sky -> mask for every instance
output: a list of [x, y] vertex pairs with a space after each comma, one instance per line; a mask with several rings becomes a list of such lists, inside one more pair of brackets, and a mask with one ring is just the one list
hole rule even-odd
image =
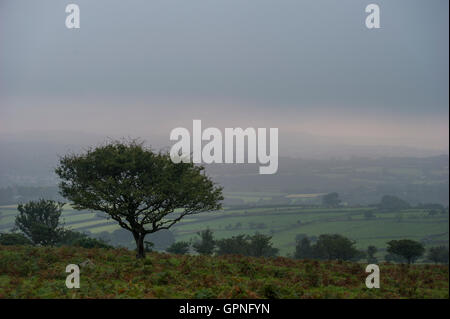
[[[449, 115], [449, 7], [448, 0], [412, 0], [376, 1], [381, 10], [381, 28], [368, 30], [365, 25], [365, 7], [373, 1], [343, 0], [149, 0], [145, 1], [81, 0], [66, 1], [52, 0], [33, 1], [17, 0], [0, 0], [0, 135], [7, 136], [24, 132], [71, 131], [110, 136], [158, 136], [169, 140], [169, 131], [178, 126], [192, 128], [192, 119], [201, 119], [205, 126], [228, 127], [280, 127], [280, 138], [303, 134], [363, 145], [395, 145], [448, 151]], [[69, 30], [65, 26], [65, 6], [70, 3], [78, 3], [81, 13], [81, 28]]]

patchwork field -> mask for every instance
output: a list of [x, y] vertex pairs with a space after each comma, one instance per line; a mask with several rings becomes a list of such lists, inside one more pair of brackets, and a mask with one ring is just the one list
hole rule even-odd
[[[330, 209], [290, 205], [272, 206], [249, 205], [235, 208], [226, 208], [220, 211], [204, 213], [188, 217], [171, 229], [176, 240], [189, 240], [196, 237], [198, 231], [210, 228], [218, 239], [245, 233], [250, 234], [257, 232], [272, 235], [274, 246], [280, 249], [280, 254], [285, 256], [294, 251], [295, 239], [298, 234], [305, 234], [309, 236], [316, 236], [326, 233], [339, 233], [356, 241], [356, 246], [361, 249], [365, 249], [369, 245], [373, 245], [380, 249], [377, 257], [382, 257], [388, 240], [406, 238], [421, 241], [427, 246], [448, 245], [449, 239], [449, 219], [448, 214], [430, 215], [427, 210], [413, 209], [387, 213], [377, 213], [373, 207], [346, 207]], [[119, 228], [116, 222], [106, 219], [95, 213], [84, 211], [76, 211], [70, 205], [66, 205], [62, 217], [66, 227], [76, 230], [90, 232], [95, 235], [104, 232], [111, 232]], [[12, 229], [17, 211], [16, 206], [0, 206], [0, 232], [6, 232]], [[266, 198], [284, 195], [279, 193], [234, 193], [226, 195], [242, 199], [250, 203]], [[292, 199], [302, 198], [301, 194], [291, 194]], [[312, 194], [304, 194], [304, 198], [312, 198]], [[370, 217], [366, 216], [371, 210], [375, 216]], [[290, 194], [284, 194], [287, 198]]]

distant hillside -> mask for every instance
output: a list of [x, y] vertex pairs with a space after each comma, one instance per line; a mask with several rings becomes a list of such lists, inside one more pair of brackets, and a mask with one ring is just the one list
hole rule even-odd
[[[214, 164], [208, 165], [206, 170], [220, 185], [224, 186], [225, 192], [274, 192], [286, 194], [312, 194], [332, 192], [338, 192], [346, 203], [353, 204], [372, 204], [378, 202], [382, 196], [388, 194], [400, 197], [412, 204], [433, 202], [449, 205], [449, 157], [447, 151], [425, 150], [406, 152], [403, 147], [383, 146], [347, 146], [337, 143], [330, 143], [325, 137], [317, 140], [310, 135], [288, 141], [280, 137], [280, 153], [278, 173], [271, 175], [258, 175], [259, 164]], [[43, 192], [53, 198], [57, 198], [56, 186], [58, 182], [54, 169], [58, 162], [58, 156], [72, 152], [81, 152], [85, 147], [94, 146], [105, 141], [106, 137], [86, 133], [57, 131], [51, 132], [13, 134], [0, 136], [0, 188], [19, 186], [50, 187], [51, 189], [38, 191], [40, 197]], [[154, 136], [143, 140], [156, 149], [170, 145], [169, 136]], [[26, 200], [33, 197], [13, 189], [13, 200], [4, 200], [0, 194], [0, 205], [17, 203], [19, 198]], [[320, 148], [323, 152], [312, 152], [312, 148]], [[282, 151], [288, 147], [292, 152]]]
[[[309, 298], [449, 298], [449, 279], [448, 266], [422, 265], [407, 266], [387, 264], [380, 264], [381, 280], [380, 289], [368, 289], [365, 285], [365, 265], [351, 262], [332, 262], [302, 261], [279, 257], [274, 259], [233, 256], [216, 257], [171, 255], [159, 253], [149, 253], [145, 260], [136, 260], [133, 252], [123, 249], [110, 250], [106, 249], [82, 249], [73, 247], [47, 248], [0, 246], [0, 298]], [[68, 264], [80, 264], [89, 260], [89, 266], [81, 267], [80, 282], [80, 289], [67, 289], [65, 285], [66, 276], [65, 269]]]

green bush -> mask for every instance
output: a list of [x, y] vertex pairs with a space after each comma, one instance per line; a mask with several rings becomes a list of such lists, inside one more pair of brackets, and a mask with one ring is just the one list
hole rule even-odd
[[189, 242], [181, 241], [174, 243], [165, 250], [168, 252], [174, 254], [178, 254], [183, 255], [188, 253], [189, 252], [190, 244]]
[[4, 246], [15, 245], [32, 245], [32, 242], [27, 238], [23, 235], [18, 233], [0, 233], [0, 245], [6, 245]]
[[107, 243], [100, 239], [91, 238], [89, 237], [85, 237], [87, 238], [83, 238], [79, 239], [73, 243], [73, 246], [81, 247], [86, 248], [113, 248], [113, 247], [107, 244]]

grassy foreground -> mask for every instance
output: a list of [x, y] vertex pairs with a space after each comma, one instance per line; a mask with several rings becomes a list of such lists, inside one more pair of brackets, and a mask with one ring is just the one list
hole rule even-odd
[[[145, 260], [135, 260], [133, 252], [123, 249], [86, 249], [75, 247], [66, 247], [56, 248], [15, 246], [0, 246], [0, 298], [449, 298], [449, 279], [448, 266], [424, 265], [407, 266], [382, 263], [380, 267], [381, 289], [368, 289], [365, 285], [365, 264], [334, 261], [330, 262], [302, 261], [280, 257], [271, 259], [236, 256], [213, 257], [201, 256], [181, 256], [158, 253], [149, 253]], [[80, 281], [81, 289], [68, 289], [65, 285], [66, 275], [65, 269], [68, 264], [80, 264], [89, 259], [90, 263], [81, 268]]]

